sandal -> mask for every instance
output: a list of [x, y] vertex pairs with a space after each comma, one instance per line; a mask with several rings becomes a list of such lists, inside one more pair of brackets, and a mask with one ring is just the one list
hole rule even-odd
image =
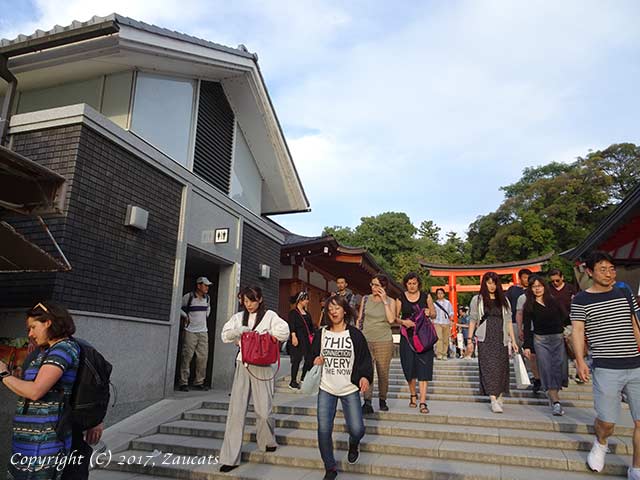
[[409, 406], [411, 408], [416, 408], [417, 406], [417, 395], [410, 395], [410, 399]]
[[429, 413], [429, 410], [426, 403], [420, 403], [420, 413], [427, 414]]

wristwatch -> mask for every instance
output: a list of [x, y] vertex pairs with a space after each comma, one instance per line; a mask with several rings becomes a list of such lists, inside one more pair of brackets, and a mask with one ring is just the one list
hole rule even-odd
[[6, 371], [0, 372], [0, 383], [6, 377], [10, 376], [11, 374], [7, 369]]

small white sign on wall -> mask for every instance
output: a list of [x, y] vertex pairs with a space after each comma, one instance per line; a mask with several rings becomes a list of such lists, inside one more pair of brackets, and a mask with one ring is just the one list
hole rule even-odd
[[221, 229], [216, 229], [215, 232], [215, 243], [228, 243], [229, 239], [229, 228], [223, 228]]
[[229, 243], [229, 228], [220, 228], [222, 229], [208, 230], [202, 232], [201, 241], [202, 244], [212, 244]]

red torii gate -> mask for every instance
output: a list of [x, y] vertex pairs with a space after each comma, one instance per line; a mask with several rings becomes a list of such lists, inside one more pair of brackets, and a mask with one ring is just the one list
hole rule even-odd
[[429, 271], [429, 275], [435, 277], [446, 277], [448, 280], [448, 284], [443, 286], [433, 286], [431, 290], [433, 294], [437, 289], [442, 288], [449, 293], [449, 299], [451, 303], [455, 314], [453, 321], [452, 335], [454, 335], [457, 329], [458, 298], [458, 292], [479, 292], [480, 288], [480, 282], [476, 285], [462, 285], [457, 283], [458, 277], [478, 277], [479, 279], [487, 272], [491, 271], [501, 275], [512, 275], [512, 282], [502, 285], [505, 291], [509, 286], [517, 283], [517, 272], [522, 269], [528, 269], [534, 272], [540, 272], [543, 266], [552, 257], [553, 252], [544, 256], [533, 259], [517, 261], [499, 264], [483, 265], [451, 265], [435, 264], [424, 261], [419, 262], [421, 266]]

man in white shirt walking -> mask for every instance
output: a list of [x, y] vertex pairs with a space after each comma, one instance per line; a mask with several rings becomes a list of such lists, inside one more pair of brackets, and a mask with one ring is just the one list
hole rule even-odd
[[194, 291], [188, 293], [183, 296], [181, 312], [181, 321], [184, 331], [182, 354], [180, 369], [180, 391], [189, 391], [188, 383], [190, 374], [190, 364], [195, 353], [196, 359], [196, 367], [193, 388], [199, 390], [209, 390], [204, 384], [206, 373], [206, 368], [208, 356], [208, 337], [207, 320], [211, 310], [208, 292], [211, 284], [207, 277], [199, 277], [196, 282], [196, 287]]
[[438, 335], [438, 341], [436, 347], [436, 355], [438, 360], [446, 360], [448, 355], [451, 330], [451, 319], [454, 314], [452, 306], [449, 300], [445, 298], [445, 290], [439, 287], [436, 291], [437, 298], [435, 303], [436, 317], [434, 320], [435, 327]]

